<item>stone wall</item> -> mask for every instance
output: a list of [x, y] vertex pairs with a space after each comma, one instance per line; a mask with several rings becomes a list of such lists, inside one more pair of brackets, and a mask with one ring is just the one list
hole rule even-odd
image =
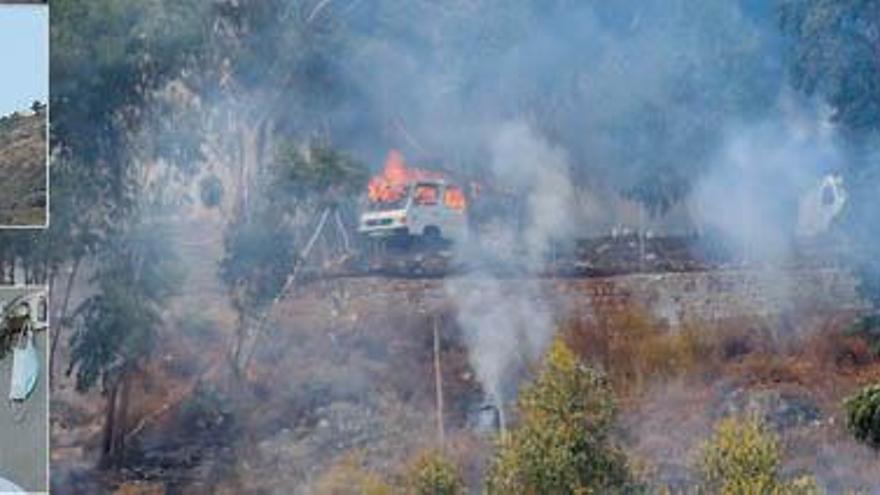
[[[619, 310], [635, 305], [646, 309], [675, 325], [683, 319], [713, 321], [736, 317], [765, 316], [799, 310], [856, 312], [866, 309], [866, 303], [858, 296], [855, 279], [845, 271], [830, 268], [803, 270], [722, 270], [702, 272], [627, 275], [603, 278], [544, 278], [540, 279], [512, 278], [503, 279], [502, 286], [514, 290], [520, 283], [536, 284], [547, 303], [562, 310], [588, 316], [597, 308], [607, 311]], [[444, 279], [355, 277], [315, 281], [302, 287], [284, 303], [285, 312], [295, 313], [301, 318], [323, 318], [327, 316], [348, 318], [381, 317], [383, 313], [428, 313], [440, 310], [455, 310]]]

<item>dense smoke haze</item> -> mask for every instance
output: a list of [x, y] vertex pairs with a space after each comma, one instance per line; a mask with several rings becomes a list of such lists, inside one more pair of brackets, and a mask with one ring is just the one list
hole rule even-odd
[[[165, 481], [163, 488], [197, 487], [195, 493], [349, 493], [333, 487], [404, 480], [402, 472], [421, 448], [458, 458], [471, 489], [498, 467], [491, 462], [502, 448], [513, 448], [520, 422], [553, 414], [524, 414], [523, 392], [554, 382], [539, 374], [550, 348], [581, 392], [620, 397], [619, 404], [595, 406], [622, 419], [595, 437], [619, 437], [634, 466], [643, 460], [660, 471], [656, 487], [693, 486], [698, 445], [724, 411], [777, 406], [770, 422], [800, 464], [785, 464], [784, 476], [820, 466], [819, 482], [832, 488], [848, 475], [871, 490], [870, 452], [844, 435], [839, 409], [844, 390], [875, 375], [872, 344], [849, 332], [880, 302], [877, 118], [859, 109], [872, 108], [870, 58], [837, 38], [835, 27], [860, 17], [842, 3], [815, 0], [55, 0], [52, 13], [52, 226], [44, 233], [0, 247], [13, 279], [19, 263], [52, 285], [53, 440], [61, 445], [52, 487], [82, 482], [81, 490]], [[371, 203], [373, 179], [391, 171], [443, 177], [467, 191], [466, 240], [430, 239], [427, 230], [377, 243], [358, 232], [365, 214], [387, 206]], [[491, 401], [514, 444], [472, 432], [473, 409]], [[826, 457], [805, 461], [819, 437]], [[860, 68], [870, 73], [855, 79], [836, 80]]]
[[728, 237], [735, 246], [753, 260], [783, 260], [788, 253], [798, 229], [801, 198], [818, 187], [823, 177], [842, 171], [845, 162], [828, 130], [827, 123], [817, 111], [809, 111], [785, 100], [782, 95], [772, 118], [743, 127], [733, 126], [726, 129], [723, 143], [711, 160], [713, 166], [696, 182], [691, 200], [697, 225], [717, 229]]
[[[713, 4], [686, 1], [601, 4], [569, 2], [511, 6], [502, 18], [477, 16], [478, 5], [414, 3], [386, 18], [381, 10], [358, 5], [342, 19], [369, 41], [346, 49], [337, 69], [348, 81], [338, 100], [335, 139], [377, 167], [389, 147], [400, 148], [412, 162], [433, 164], [518, 190], [559, 185], [541, 216], [540, 227], [578, 236], [604, 234], [588, 230], [620, 223], [638, 228], [639, 216], [629, 213], [622, 195], [651, 213], [661, 213], [681, 202], [690, 214], [685, 229], [718, 228], [742, 246], [747, 235], [773, 245], [766, 248], [778, 252], [791, 225], [791, 203], [825, 173], [845, 168], [842, 154], [833, 150], [821, 101], [794, 97], [784, 67], [785, 45], [773, 18], [775, 11], [769, 4], [750, 2]], [[527, 128], [544, 150], [522, 144], [524, 155], [512, 143], [529, 139], [513, 128]], [[602, 223], [581, 221], [595, 217], [590, 196], [605, 204]], [[741, 207], [724, 207], [717, 199], [718, 190], [727, 190]], [[563, 230], [552, 225], [567, 218], [570, 224]], [[755, 209], [722, 219], [739, 209]], [[503, 146], [513, 155], [499, 157]]]
[[[355, 136], [365, 129], [387, 129], [404, 151], [446, 158], [459, 167], [478, 167], [488, 162], [487, 145], [499, 127], [516, 115], [526, 116], [539, 134], [569, 154], [575, 179], [625, 191], [643, 180], [662, 179], [665, 172], [678, 180], [702, 169], [729, 126], [757, 121], [776, 103], [784, 76], [779, 60], [780, 49], [771, 25], [757, 25], [744, 6], [682, 1], [599, 4], [564, 2], [510, 8], [507, 19], [469, 17], [465, 5], [433, 5], [418, 3], [398, 14], [399, 23], [426, 35], [394, 31], [362, 48], [352, 50], [352, 83], [372, 116], [387, 119], [384, 125], [355, 127]], [[366, 143], [382, 142], [370, 136]], [[372, 154], [381, 158], [381, 148]], [[367, 20], [372, 12], [364, 7]]]

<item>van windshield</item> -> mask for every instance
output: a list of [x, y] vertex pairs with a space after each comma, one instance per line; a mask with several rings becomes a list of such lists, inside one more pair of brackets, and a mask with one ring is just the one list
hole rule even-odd
[[378, 212], [382, 212], [386, 211], [404, 209], [406, 206], [407, 199], [406, 196], [402, 196], [396, 199], [387, 201], [371, 201], [368, 206], [369, 211]]
[[437, 185], [429, 184], [417, 184], [413, 193], [414, 203], [417, 205], [436, 205], [439, 201], [439, 188]]

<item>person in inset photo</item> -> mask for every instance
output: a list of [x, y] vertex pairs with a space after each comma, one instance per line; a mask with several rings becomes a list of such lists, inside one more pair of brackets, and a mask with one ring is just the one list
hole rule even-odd
[[46, 490], [48, 457], [47, 444], [48, 406], [45, 362], [47, 346], [47, 304], [45, 291], [41, 289], [4, 288], [0, 290], [0, 378], [0, 436], [0, 493], [37, 492]]

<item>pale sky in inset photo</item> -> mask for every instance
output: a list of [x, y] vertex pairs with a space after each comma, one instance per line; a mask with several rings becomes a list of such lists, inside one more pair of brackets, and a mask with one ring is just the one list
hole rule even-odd
[[48, 99], [48, 12], [47, 6], [0, 5], [0, 116], [29, 109], [34, 99], [46, 103]]

